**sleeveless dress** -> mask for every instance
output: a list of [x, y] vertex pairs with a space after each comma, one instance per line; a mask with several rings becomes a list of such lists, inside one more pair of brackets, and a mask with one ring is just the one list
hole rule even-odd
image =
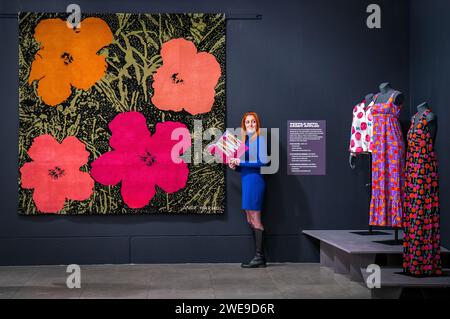
[[400, 114], [401, 108], [393, 103], [393, 98], [394, 94], [392, 94], [387, 103], [376, 103], [377, 94], [374, 99], [375, 103], [372, 107], [373, 125], [372, 176], [372, 194], [370, 206], [370, 211], [369, 224], [373, 226], [381, 226], [402, 227], [403, 195], [404, 173], [404, 163], [405, 145], [401, 128], [398, 118]]
[[260, 135], [250, 143], [250, 135], [247, 135], [246, 144], [248, 148], [242, 156], [240, 165], [236, 167], [236, 170], [241, 173], [242, 191], [242, 210], [254, 210], [261, 211], [263, 206], [264, 193], [265, 189], [265, 183], [264, 178], [260, 171], [261, 167], [266, 165], [267, 161], [266, 143], [264, 137]]
[[405, 273], [418, 276], [438, 275], [442, 273], [440, 253], [440, 230], [438, 174], [437, 161], [432, 139], [426, 119], [431, 110], [426, 110], [420, 118], [418, 124], [414, 126], [414, 119], [420, 114], [416, 114], [412, 119], [410, 128], [408, 132], [408, 143], [406, 167], [404, 214], [403, 269]]
[[355, 106], [353, 110], [353, 116], [349, 149], [350, 152], [356, 154], [370, 152], [372, 152], [373, 144], [373, 117], [371, 113], [373, 102], [371, 102], [367, 107], [365, 101], [363, 102]]

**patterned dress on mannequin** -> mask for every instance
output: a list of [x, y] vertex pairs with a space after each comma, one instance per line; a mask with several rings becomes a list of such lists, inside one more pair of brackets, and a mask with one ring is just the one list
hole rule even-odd
[[405, 145], [399, 119], [401, 107], [394, 104], [393, 101], [394, 94], [392, 94], [386, 103], [377, 103], [377, 94], [374, 99], [375, 103], [372, 107], [372, 113], [374, 125], [373, 130], [372, 170], [372, 195], [370, 207], [370, 212], [369, 225], [376, 226], [402, 227], [403, 194], [405, 153]]
[[[406, 168], [404, 211], [404, 232], [403, 255], [403, 269], [405, 273], [418, 276], [440, 275], [442, 271], [440, 252], [440, 227], [439, 204], [439, 192], [437, 160], [427, 119], [430, 110], [426, 110], [422, 115], [416, 114], [413, 118], [408, 134], [408, 142]], [[419, 115], [418, 124], [414, 125], [414, 119]]]

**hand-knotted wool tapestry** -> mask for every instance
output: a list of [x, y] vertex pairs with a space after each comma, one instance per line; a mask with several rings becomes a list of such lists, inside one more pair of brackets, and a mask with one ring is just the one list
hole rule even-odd
[[[194, 129], [194, 123], [201, 123], [201, 129], [214, 128], [225, 131], [225, 15], [218, 14], [83, 14], [77, 27], [66, 22], [68, 15], [60, 13], [19, 13], [19, 213], [28, 215], [53, 214], [87, 215], [94, 214], [116, 214], [178, 213], [213, 214], [224, 213], [225, 177], [224, 166], [218, 163], [195, 160], [211, 142], [194, 136], [201, 133]], [[194, 139], [200, 142], [200, 148], [194, 147]]]

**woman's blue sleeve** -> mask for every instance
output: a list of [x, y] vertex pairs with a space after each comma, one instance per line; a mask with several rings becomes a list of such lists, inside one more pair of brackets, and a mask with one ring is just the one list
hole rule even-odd
[[256, 147], [259, 147], [257, 157], [257, 161], [241, 161], [239, 166], [242, 167], [257, 168], [262, 166], [266, 166], [268, 161], [267, 160], [267, 146], [264, 137], [260, 136], [259, 136], [257, 141], [254, 142], [258, 143]]

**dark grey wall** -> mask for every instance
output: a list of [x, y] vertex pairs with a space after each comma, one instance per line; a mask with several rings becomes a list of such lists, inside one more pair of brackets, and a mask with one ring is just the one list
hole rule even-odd
[[411, 91], [411, 115], [417, 111], [416, 106], [426, 100], [438, 118], [438, 132], [436, 140], [436, 148], [439, 164], [441, 219], [441, 228], [443, 243], [446, 247], [450, 247], [450, 200], [449, 196], [450, 192], [450, 128], [448, 122], [450, 118], [450, 102], [448, 98], [450, 83], [450, 0], [430, 0], [426, 1], [412, 0], [411, 5], [411, 41], [410, 45], [411, 69], [411, 79], [410, 83]]
[[[246, 13], [263, 15], [262, 20], [228, 20], [227, 25], [227, 127], [237, 127], [244, 111], [255, 110], [260, 114], [264, 127], [280, 127], [281, 143], [281, 166], [277, 175], [269, 176], [264, 221], [268, 236], [269, 260], [274, 261], [317, 261], [317, 247], [301, 234], [302, 229], [366, 229], [368, 222], [368, 202], [363, 186], [361, 170], [351, 171], [348, 165], [348, 142], [352, 108], [368, 93], [376, 92], [378, 84], [387, 80], [409, 97], [409, 4], [408, 0], [384, 1], [341, 0], [217, 1], [156, 0], [148, 1], [79, 1], [83, 11], [90, 12], [224, 12], [231, 15]], [[240, 207], [240, 178], [235, 172], [228, 172], [227, 209], [223, 216], [97, 216], [81, 217], [45, 216], [29, 217], [17, 215], [17, 168], [18, 88], [17, 73], [18, 31], [16, 19], [1, 18], [0, 22], [1, 98], [0, 134], [3, 143], [1, 161], [0, 264], [103, 263], [152, 262], [238, 262], [250, 256], [252, 248], [250, 232]], [[327, 176], [286, 176], [286, 121], [294, 119], [327, 119]], [[19, 11], [64, 11], [68, 1], [2, 1], [0, 13], [15, 13]], [[367, 5], [373, 2], [382, 4], [382, 30], [370, 30], [365, 26]], [[406, 105], [401, 118], [408, 119], [410, 107]]]

